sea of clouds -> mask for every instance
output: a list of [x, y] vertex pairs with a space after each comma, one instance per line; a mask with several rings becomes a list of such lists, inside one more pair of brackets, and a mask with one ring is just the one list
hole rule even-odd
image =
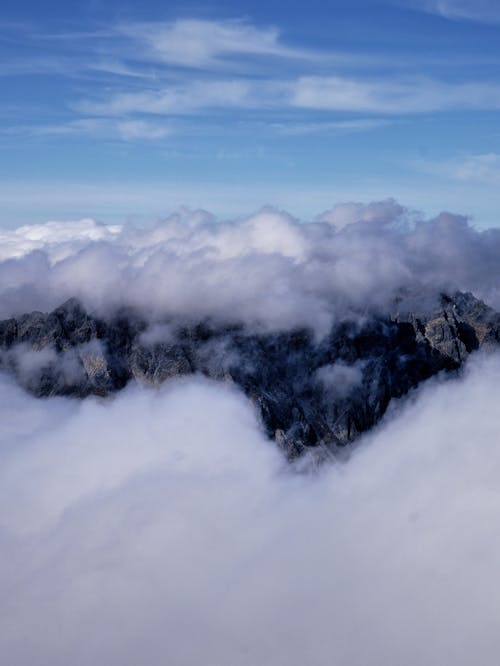
[[500, 357], [474, 359], [464, 379], [432, 383], [361, 443], [346, 463], [325, 467], [316, 474], [299, 474], [290, 469], [272, 443], [263, 438], [250, 404], [232, 389], [196, 378], [168, 383], [158, 390], [131, 386], [111, 401], [35, 400], [5, 379], [0, 383], [0, 652], [12, 666], [135, 666], [139, 664], [285, 666], [309, 664], [442, 666], [495, 663], [500, 647], [500, 580], [498, 575], [500, 500], [500, 456], [498, 416]]
[[[407, 399], [394, 404], [381, 424], [358, 443], [345, 460], [308, 473], [289, 464], [263, 433], [252, 404], [233, 387], [196, 377], [174, 379], [155, 389], [133, 384], [112, 398], [36, 400], [5, 375], [0, 375], [0, 653], [8, 666], [195, 666], [332, 666], [424, 666], [496, 664], [500, 650], [500, 532], [500, 427], [500, 354], [473, 354], [461, 378], [431, 380]], [[401, 287], [465, 288], [500, 308], [500, 230], [475, 230], [466, 219], [448, 214], [426, 222], [390, 201], [366, 206], [342, 205], [305, 225], [272, 208], [235, 222], [218, 222], [204, 212], [182, 212], [148, 230], [103, 226], [91, 221], [30, 226], [0, 233], [0, 307], [3, 316], [52, 307], [71, 295], [103, 313], [118, 305], [131, 305], [159, 315], [210, 316], [274, 328], [308, 325], [322, 330], [351, 307], [381, 307]], [[355, 381], [354, 369], [341, 368], [340, 377], [318, 377], [321, 382]]]

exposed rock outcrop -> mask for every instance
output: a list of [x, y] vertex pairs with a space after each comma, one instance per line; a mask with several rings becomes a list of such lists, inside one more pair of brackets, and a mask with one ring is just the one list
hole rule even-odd
[[103, 396], [121, 389], [132, 378], [157, 385], [175, 376], [199, 373], [216, 380], [235, 382], [257, 406], [265, 429], [291, 459], [311, 447], [333, 454], [375, 424], [385, 412], [391, 399], [401, 397], [421, 382], [440, 372], [458, 370], [469, 354], [478, 348], [496, 345], [500, 343], [500, 315], [467, 292], [443, 295], [432, 305], [407, 307], [409, 299], [399, 298], [390, 313], [351, 318], [333, 326], [328, 336], [318, 341], [309, 330], [274, 333], [251, 332], [238, 325], [220, 325], [209, 322], [190, 324], [172, 321], [149, 323], [132, 311], [122, 311], [105, 320], [88, 314], [77, 300], [71, 299], [51, 313], [34, 312], [0, 322], [0, 361], [2, 369], [12, 372], [24, 387], [37, 396], [65, 395], [83, 397], [93, 394]]

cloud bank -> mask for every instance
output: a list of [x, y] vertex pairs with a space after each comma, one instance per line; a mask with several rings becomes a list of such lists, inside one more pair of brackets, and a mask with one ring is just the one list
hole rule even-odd
[[342, 204], [303, 224], [286, 213], [269, 207], [239, 220], [219, 221], [205, 211], [180, 210], [148, 230], [124, 226], [107, 227], [91, 220], [28, 226], [0, 232], [0, 316], [4, 318], [34, 309], [49, 310], [71, 297], [78, 297], [89, 310], [108, 315], [115, 308], [132, 306], [153, 319], [173, 317], [201, 319], [207, 317], [223, 322], [241, 322], [250, 326], [279, 330], [305, 326], [323, 334], [334, 322], [353, 313], [387, 308], [403, 289], [423, 294], [455, 289], [469, 290], [495, 308], [500, 308], [500, 229], [476, 230], [465, 217], [444, 213], [427, 221], [390, 199], [376, 204]]
[[277, 451], [263, 438], [250, 405], [234, 391], [196, 378], [168, 383], [157, 391], [132, 386], [110, 403], [56, 399], [39, 402], [2, 379], [0, 386], [0, 545], [1, 651], [14, 666], [162, 663], [185, 665], [210, 662], [228, 666], [317, 664], [430, 666], [445, 663], [460, 665], [493, 663], [500, 648], [497, 571], [500, 456], [496, 413], [499, 397], [500, 357], [477, 358], [462, 381], [429, 384], [405, 408], [366, 439], [346, 464], [323, 468], [319, 475], [296, 474], [285, 466]]

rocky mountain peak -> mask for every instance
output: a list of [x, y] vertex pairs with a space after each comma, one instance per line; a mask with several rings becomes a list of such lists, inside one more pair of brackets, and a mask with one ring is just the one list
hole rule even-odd
[[422, 382], [438, 373], [458, 370], [472, 351], [498, 345], [500, 341], [500, 315], [469, 293], [456, 292], [432, 298], [398, 298], [389, 312], [335, 323], [327, 336], [318, 341], [308, 329], [269, 333], [251, 331], [238, 324], [224, 325], [208, 321], [191, 323], [172, 320], [150, 322], [133, 311], [120, 311], [105, 319], [89, 314], [78, 300], [70, 299], [50, 313], [34, 312], [0, 322], [0, 368], [13, 374], [24, 388], [39, 397], [63, 395], [81, 398], [91, 395], [105, 396], [121, 389], [131, 380], [157, 385], [177, 376], [199, 373], [218, 381], [235, 382], [254, 403], [267, 433], [292, 459], [312, 447], [327, 454], [334, 454], [376, 423], [384, 414], [391, 400], [402, 396]]

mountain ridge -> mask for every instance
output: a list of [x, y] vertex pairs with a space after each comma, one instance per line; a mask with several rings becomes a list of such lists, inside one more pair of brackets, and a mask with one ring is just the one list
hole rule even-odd
[[70, 299], [48, 314], [36, 311], [0, 322], [0, 369], [13, 374], [22, 387], [38, 397], [61, 395], [83, 398], [90, 395], [106, 396], [120, 390], [131, 380], [160, 385], [173, 377], [198, 373], [215, 380], [233, 382], [247, 395], [256, 407], [267, 435], [292, 459], [313, 448], [326, 453], [337, 452], [373, 426], [382, 418], [392, 399], [402, 397], [422, 382], [439, 373], [458, 371], [471, 353], [479, 349], [497, 346], [500, 342], [500, 315], [470, 293], [440, 293], [433, 303], [423, 305], [405, 295], [397, 297], [388, 312], [345, 320], [333, 325], [329, 334], [318, 340], [308, 328], [282, 332], [254, 332], [240, 324], [223, 324], [207, 321], [193, 323], [170, 320], [151, 323], [134, 311], [122, 309], [106, 319], [89, 314], [77, 299]]

